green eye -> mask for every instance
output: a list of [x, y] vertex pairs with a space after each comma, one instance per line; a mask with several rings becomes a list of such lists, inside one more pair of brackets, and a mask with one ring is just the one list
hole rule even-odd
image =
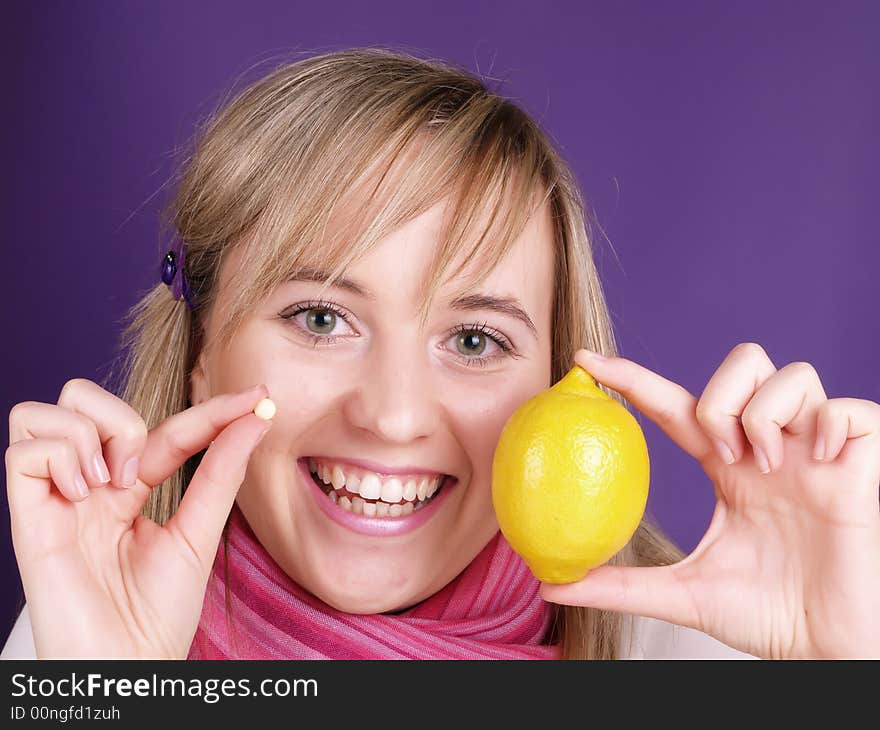
[[479, 355], [483, 353], [486, 347], [486, 336], [478, 332], [472, 331], [460, 332], [456, 339], [456, 348], [462, 355], [471, 356]]
[[323, 309], [311, 309], [307, 311], [306, 324], [309, 330], [318, 334], [329, 334], [335, 329], [337, 317], [335, 313], [329, 310]]

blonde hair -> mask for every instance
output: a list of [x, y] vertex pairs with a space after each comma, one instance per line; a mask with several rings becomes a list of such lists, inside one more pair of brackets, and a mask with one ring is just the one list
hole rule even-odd
[[[556, 278], [553, 316], [552, 381], [560, 379], [570, 368], [576, 349], [584, 347], [610, 355], [617, 354], [610, 319], [592, 256], [590, 222], [572, 174], [546, 136], [523, 110], [464, 69], [386, 49], [368, 48], [324, 54], [281, 65], [248, 86], [212, 116], [196, 136], [194, 151], [184, 164], [177, 191], [162, 220], [186, 242], [186, 275], [197, 300], [192, 312], [160, 282], [130, 309], [122, 340], [125, 354], [123, 399], [136, 409], [150, 427], [188, 406], [189, 377], [204, 339], [205, 319], [216, 299], [219, 271], [233, 247], [244, 246], [247, 261], [228, 288], [234, 294], [216, 343], [228, 342], [251, 307], [300, 270], [315, 266], [332, 272], [327, 285], [392, 230], [446, 198], [453, 213], [443, 231], [426, 287], [422, 313], [445, 276], [464, 275], [465, 266], [475, 284], [499, 262], [538, 205], [549, 201], [555, 233]], [[559, 607], [549, 641], [560, 642], [564, 658], [617, 658], [622, 642], [622, 616], [618, 613], [578, 607]], [[627, 546], [610, 561], [618, 565], [659, 565], [678, 561], [683, 555], [646, 517]], [[162, 525], [173, 513], [202, 455], [196, 455], [154, 492], [143, 513]], [[450, 273], [453, 260], [464, 262]]]

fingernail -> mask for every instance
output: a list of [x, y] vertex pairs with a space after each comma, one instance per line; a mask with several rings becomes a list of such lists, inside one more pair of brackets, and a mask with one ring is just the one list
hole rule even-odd
[[75, 491], [78, 497], [83, 498], [87, 497], [89, 494], [88, 486], [84, 478], [81, 473], [76, 473], [74, 477], [74, 481]]
[[103, 484], [109, 482], [111, 478], [108, 468], [101, 452], [97, 452], [93, 458], [93, 464], [95, 473], [99, 482]]
[[139, 457], [132, 457], [124, 464], [122, 480], [124, 487], [128, 488], [135, 485], [138, 473], [139, 461]]
[[735, 461], [735, 457], [731, 449], [721, 439], [715, 439], [714, 441], [718, 452], [723, 462], [731, 466]]
[[817, 438], [814, 448], [813, 456], [814, 460], [820, 461], [825, 458], [825, 439], [824, 435], [820, 434]]
[[762, 448], [755, 446], [754, 451], [755, 457], [759, 470], [763, 474], [767, 474], [770, 470], [769, 462], [766, 454]]

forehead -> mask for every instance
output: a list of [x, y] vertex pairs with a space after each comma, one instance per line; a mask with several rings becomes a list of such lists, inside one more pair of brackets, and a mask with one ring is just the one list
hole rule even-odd
[[[552, 222], [545, 187], [529, 163], [505, 157], [488, 161], [478, 158], [467, 162], [451, 160], [444, 145], [433, 145], [429, 135], [419, 134], [399, 148], [376, 157], [336, 199], [324, 217], [319, 237], [314, 238], [307, 266], [330, 271], [341, 265], [347, 270], [380, 247], [386, 249], [408, 237], [410, 245], [396, 246], [397, 253], [425, 260], [428, 278], [438, 273], [428, 259], [465, 278], [484, 273], [500, 250], [509, 251], [504, 270], [533, 250], [537, 258], [547, 250], [535, 251], [541, 239], [552, 249]], [[527, 225], [525, 235], [517, 235], [514, 229]], [[532, 210], [531, 221], [522, 220]]]
[[540, 311], [542, 302], [549, 302], [548, 291], [553, 289], [554, 255], [554, 232], [549, 203], [545, 202], [534, 210], [520, 233], [508, 246], [496, 264], [487, 270], [482, 248], [490, 248], [493, 228], [486, 219], [474, 221], [470, 240], [457, 252], [443, 272], [437, 271], [439, 248], [442, 244], [445, 218], [448, 213], [449, 201], [441, 201], [381, 239], [376, 246], [349, 266], [342, 276], [358, 281], [381, 297], [414, 301], [433, 287], [442, 301], [476, 291], [516, 297]]
[[481, 168], [479, 161], [459, 166], [449, 162], [448, 150], [423, 147], [418, 139], [387, 157], [375, 160], [345, 186], [329, 197], [315, 191], [316, 208], [310, 212], [289, 203], [275, 208], [255, 230], [223, 254], [216, 303], [225, 313], [225, 300], [231, 302], [221, 321], [230, 320], [225, 329], [231, 332], [248, 311], [253, 312], [277, 287], [309, 270], [332, 280], [362, 278], [363, 289], [378, 289], [384, 296], [424, 317], [432, 303], [467, 293], [486, 293], [519, 298], [539, 320], [553, 304], [555, 232], [547, 190], [534, 167], [504, 157]]

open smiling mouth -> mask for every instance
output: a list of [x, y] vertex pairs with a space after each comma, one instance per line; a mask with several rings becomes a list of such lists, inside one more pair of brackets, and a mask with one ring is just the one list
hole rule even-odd
[[342, 509], [360, 515], [380, 517], [396, 517], [408, 515], [421, 510], [437, 496], [451, 477], [447, 475], [417, 475], [383, 476], [361, 468], [317, 458], [308, 458], [308, 468], [313, 480], [332, 502]]

